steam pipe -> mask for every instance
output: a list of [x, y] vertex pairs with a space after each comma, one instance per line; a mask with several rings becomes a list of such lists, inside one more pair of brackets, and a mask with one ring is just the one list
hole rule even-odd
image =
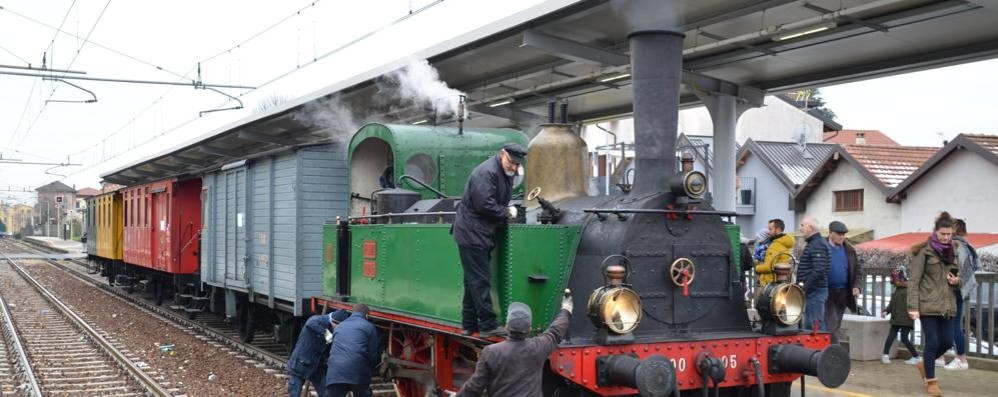
[[567, 101], [565, 101], [560, 104], [561, 118], [560, 120], [561, 124], [567, 124], [568, 117], [567, 114], [568, 109], [568, 105]]
[[465, 116], [466, 102], [466, 98], [463, 94], [459, 96], [458, 113], [457, 117], [458, 123], [458, 135], [463, 135], [463, 123]]
[[548, 123], [555, 123], [555, 119], [556, 115], [555, 111], [556, 103], [555, 101], [549, 101], [548, 104]]
[[679, 91], [682, 73], [683, 34], [670, 31], [637, 31], [629, 36], [631, 52], [631, 76], [634, 95], [635, 158], [636, 177], [633, 183], [636, 192], [647, 192], [664, 191], [668, 188], [668, 179], [676, 173], [675, 156], [678, 123]]

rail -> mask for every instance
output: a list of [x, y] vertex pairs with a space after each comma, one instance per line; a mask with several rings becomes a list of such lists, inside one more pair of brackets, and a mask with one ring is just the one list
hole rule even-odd
[[97, 331], [91, 327], [53, 294], [40, 283], [31, 276], [13, 260], [9, 258], [4, 254], [0, 254], [11, 266], [17, 272], [60, 312], [90, 337], [94, 341], [139, 383], [143, 386], [150, 395], [157, 396], [169, 396], [172, 394], [164, 388], [130, 360]]
[[38, 380], [33, 371], [29, 360], [13, 322], [13, 318], [10, 314], [6, 301], [0, 296], [0, 315], [4, 324], [4, 332], [7, 336], [17, 355], [17, 364], [21, 369], [21, 376], [26, 379], [28, 385], [26, 392], [33, 397], [41, 397], [42, 395]]

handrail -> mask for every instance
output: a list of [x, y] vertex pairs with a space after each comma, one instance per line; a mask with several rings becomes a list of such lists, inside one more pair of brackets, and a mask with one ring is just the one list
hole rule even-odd
[[447, 195], [434, 188], [430, 186], [424, 182], [414, 177], [407, 174], [403, 174], [403, 175], [399, 177], [397, 186], [401, 186], [403, 180], [407, 179], [411, 181], [436, 194], [440, 198], [448, 198]]
[[428, 216], [439, 216], [456, 215], [456, 212], [452, 211], [448, 212], [444, 211], [442, 212], [422, 212], [400, 213], [377, 214], [373, 215], [356, 216], [348, 217], [349, 222], [350, 221], [362, 219], [374, 219], [392, 217], [405, 217]]

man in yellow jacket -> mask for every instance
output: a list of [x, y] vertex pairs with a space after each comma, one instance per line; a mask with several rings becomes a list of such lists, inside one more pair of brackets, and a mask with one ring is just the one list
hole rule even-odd
[[755, 270], [759, 277], [759, 289], [776, 280], [776, 276], [773, 265], [777, 263], [790, 263], [790, 255], [795, 243], [795, 239], [793, 235], [784, 233], [785, 225], [781, 219], [771, 219], [768, 224], [770, 239], [770, 243], [765, 255], [764, 261], [755, 266]]

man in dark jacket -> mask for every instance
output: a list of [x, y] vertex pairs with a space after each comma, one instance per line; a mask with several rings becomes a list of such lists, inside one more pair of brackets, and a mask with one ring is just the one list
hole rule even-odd
[[505, 341], [485, 347], [480, 355], [474, 374], [462, 387], [457, 395], [471, 397], [487, 395], [492, 396], [513, 396], [542, 397], [542, 381], [543, 367], [547, 359], [567, 333], [573, 304], [570, 296], [566, 296], [562, 302], [561, 308], [551, 325], [542, 334], [528, 339], [531, 321], [531, 310], [526, 304], [515, 302], [509, 305], [506, 326], [510, 337]]
[[377, 331], [374, 326], [367, 319], [369, 308], [364, 304], [356, 304], [353, 309], [353, 314], [337, 326], [333, 332], [333, 339], [325, 382], [326, 388], [326, 397], [345, 397], [348, 391], [352, 391], [355, 397], [366, 397], [372, 395], [370, 384], [372, 373], [380, 361], [380, 349]]
[[806, 216], [800, 226], [800, 231], [806, 240], [806, 245], [802, 252], [798, 263], [797, 282], [802, 284], [806, 297], [806, 301], [804, 317], [804, 327], [811, 330], [817, 321], [820, 330], [825, 331], [824, 316], [825, 302], [828, 297], [828, 287], [829, 249], [827, 241], [819, 232], [817, 219], [811, 216]]
[[526, 151], [520, 144], [511, 143], [505, 145], [498, 154], [479, 165], [472, 173], [465, 187], [463, 197], [458, 205], [452, 232], [458, 246], [460, 258], [464, 273], [464, 292], [462, 314], [463, 334], [470, 335], [481, 330], [481, 337], [500, 335], [504, 332], [498, 325], [491, 297], [491, 252], [496, 244], [495, 237], [498, 229], [506, 223], [507, 218], [516, 217], [516, 207], [508, 207], [512, 194], [514, 177], [521, 164], [525, 163]]
[[829, 224], [829, 234], [828, 241], [830, 254], [828, 280], [828, 298], [825, 304], [825, 325], [828, 332], [832, 333], [832, 342], [837, 344], [840, 339], [839, 331], [845, 308], [849, 308], [853, 313], [857, 312], [856, 298], [863, 289], [863, 273], [854, 247], [845, 240], [845, 235], [848, 231], [846, 225], [839, 221], [834, 221]]
[[288, 397], [299, 397], [306, 379], [310, 381], [320, 397], [325, 396], [325, 377], [327, 369], [322, 356], [328, 350], [327, 333], [331, 334], [335, 327], [349, 316], [349, 312], [338, 310], [324, 315], [320, 314], [311, 316], [306, 322], [299, 335], [297, 342], [288, 362]]

